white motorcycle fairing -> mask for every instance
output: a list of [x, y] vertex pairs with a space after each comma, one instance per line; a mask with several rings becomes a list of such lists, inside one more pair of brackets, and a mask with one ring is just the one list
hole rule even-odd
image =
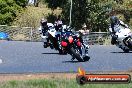
[[115, 35], [117, 35], [117, 42], [119, 42], [115, 45], [124, 50], [125, 49], [130, 49], [124, 44], [123, 40], [128, 37], [132, 35], [132, 33], [130, 29], [131, 28], [126, 28], [120, 25], [117, 25], [114, 27], [115, 33], [116, 31]]
[[[51, 35], [53, 35], [51, 36], [55, 38], [57, 34], [61, 34], [60, 33], [56, 31], [54, 25], [51, 23], [47, 23], [49, 29], [45, 34], [45, 35], [44, 37], [42, 33], [41, 36], [43, 42], [47, 42], [46, 38], [48, 38], [48, 33]], [[40, 25], [39, 30], [41, 33], [42, 31], [42, 27]]]

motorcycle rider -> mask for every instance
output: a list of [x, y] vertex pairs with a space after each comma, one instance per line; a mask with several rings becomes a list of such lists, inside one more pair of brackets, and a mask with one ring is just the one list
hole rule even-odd
[[61, 31], [63, 23], [61, 19], [61, 18], [60, 14], [54, 24], [55, 26], [56, 31]]
[[48, 26], [47, 19], [43, 18], [42, 18], [40, 22], [40, 24], [39, 31], [40, 31], [42, 35], [41, 36], [44, 42], [44, 46], [43, 44], [44, 48], [47, 48], [49, 44], [49, 39], [47, 35], [47, 32], [49, 28]]
[[117, 41], [117, 36], [115, 34], [117, 30], [113, 29], [115, 28], [113, 27], [120, 26], [120, 25], [126, 28], [128, 28], [127, 23], [126, 25], [123, 21], [119, 20], [116, 16], [111, 16], [110, 18], [110, 22], [111, 22], [109, 30], [110, 30], [112, 38], [112, 41], [111, 42], [113, 45], [117, 43], [116, 39]]
[[[60, 32], [61, 34], [63, 27], [63, 23], [61, 19], [60, 14], [54, 24], [55, 28], [58, 33]], [[56, 37], [59, 42], [60, 40], [60, 34], [57, 34]]]
[[[83, 54], [84, 53], [88, 53], [89, 45], [84, 43], [83, 36], [84, 36], [82, 32], [79, 32], [79, 38], [81, 43], [84, 48], [79, 50], [81, 51], [80, 52]], [[82, 52], [82, 50], [84, 51], [86, 52]]]

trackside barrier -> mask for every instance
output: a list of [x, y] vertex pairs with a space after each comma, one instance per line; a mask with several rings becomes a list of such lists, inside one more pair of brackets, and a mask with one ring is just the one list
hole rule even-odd
[[[31, 27], [22, 27], [14, 26], [0, 25], [0, 32], [6, 32], [9, 36], [10, 40], [15, 41], [31, 41], [40, 42], [42, 40], [39, 32], [38, 29], [35, 29]], [[89, 44], [92, 45], [98, 44], [103, 45], [105, 41], [105, 40], [110, 38], [108, 32], [90, 32], [90, 33], [83, 36], [84, 41]]]
[[96, 44], [103, 45], [106, 41], [107, 40], [111, 39], [110, 38], [109, 32], [92, 32], [88, 34], [83, 36], [84, 41], [90, 45], [95, 45]]
[[41, 39], [39, 31], [36, 29], [31, 28], [33, 27], [22, 27], [14, 26], [0, 25], [0, 32], [4, 32], [8, 34], [10, 39], [10, 40], [15, 41], [41, 41]]

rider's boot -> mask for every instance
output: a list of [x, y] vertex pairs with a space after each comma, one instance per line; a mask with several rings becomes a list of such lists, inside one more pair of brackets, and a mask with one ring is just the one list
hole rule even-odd
[[115, 35], [112, 36], [111, 44], [113, 45], [117, 43], [117, 36]]

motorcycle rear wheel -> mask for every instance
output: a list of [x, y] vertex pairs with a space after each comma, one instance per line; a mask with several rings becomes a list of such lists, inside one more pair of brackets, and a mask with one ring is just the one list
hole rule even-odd
[[124, 49], [122, 50], [126, 53], [129, 53], [129, 49]]
[[132, 48], [132, 39], [129, 39], [128, 42], [128, 46], [131, 50]]
[[67, 52], [64, 50], [60, 49], [58, 50], [60, 55], [67, 55]]

